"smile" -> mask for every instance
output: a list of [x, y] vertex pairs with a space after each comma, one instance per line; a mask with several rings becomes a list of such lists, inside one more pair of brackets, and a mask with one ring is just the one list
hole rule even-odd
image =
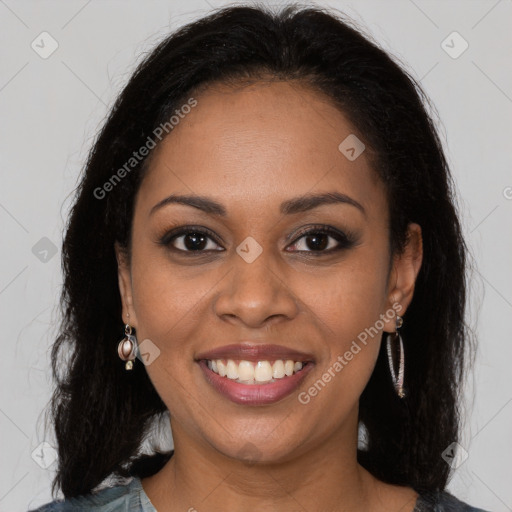
[[[254, 364], [248, 361], [240, 360], [237, 368], [236, 361], [232, 359], [232, 365], [228, 366], [233, 378], [228, 377], [227, 371], [229, 360], [225, 363], [221, 360], [219, 364], [219, 360], [208, 360], [202, 359], [197, 362], [202, 371], [206, 381], [215, 391], [232, 402], [240, 405], [253, 406], [261, 406], [273, 404], [283, 399], [297, 390], [302, 382], [315, 365], [312, 361], [304, 362], [293, 362], [294, 367], [291, 375], [286, 375], [286, 366], [290, 370], [289, 360], [274, 361], [274, 364], [270, 365], [270, 361], [258, 361]], [[254, 372], [254, 378], [247, 381], [240, 381], [238, 372], [242, 363], [249, 363], [252, 370], [246, 364], [242, 364], [242, 376], [245, 377], [243, 371]], [[281, 362], [285, 368], [285, 373], [283, 377], [273, 377], [274, 368], [277, 368], [277, 376], [280, 372]], [[219, 372], [219, 365], [222, 370], [226, 371], [226, 375], [221, 376]], [[256, 377], [268, 379], [263, 382], [256, 381]], [[217, 372], [213, 370], [215, 361]]]
[[279, 359], [273, 362], [265, 360], [255, 362], [246, 360], [238, 360], [228, 359], [226, 360], [219, 359], [215, 360], [207, 360], [207, 365], [210, 370], [222, 377], [233, 380], [239, 383], [250, 385], [269, 383], [288, 377], [302, 370], [304, 364], [300, 361], [286, 360]]
[[265, 343], [256, 343], [249, 341], [241, 341], [237, 343], [223, 346], [196, 355], [195, 359], [201, 370], [207, 383], [220, 395], [237, 404], [258, 406], [272, 404], [277, 402], [296, 391], [309, 372], [315, 367], [315, 360], [313, 354], [300, 351], [284, 346]]

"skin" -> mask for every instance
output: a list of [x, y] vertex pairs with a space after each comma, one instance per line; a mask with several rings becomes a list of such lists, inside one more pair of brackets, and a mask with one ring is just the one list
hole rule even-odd
[[[170, 411], [175, 454], [157, 474], [142, 480], [144, 490], [158, 511], [219, 511], [412, 511], [418, 494], [412, 488], [389, 485], [374, 478], [356, 461], [358, 401], [376, 363], [381, 331], [305, 406], [298, 402], [297, 394], [308, 389], [350, 346], [357, 336], [398, 303], [403, 316], [411, 300], [422, 257], [421, 228], [411, 223], [409, 240], [402, 254], [390, 255], [386, 191], [368, 161], [366, 151], [350, 162], [337, 148], [350, 133], [364, 139], [329, 100], [300, 83], [262, 81], [238, 87], [215, 85], [195, 96], [199, 104], [180, 122], [157, 149], [136, 198], [131, 259], [116, 245], [124, 320], [136, 328], [139, 342], [149, 338], [161, 352], [146, 369], [157, 391]], [[276, 403], [264, 406], [236, 405], [209, 386], [194, 358], [201, 352], [241, 340], [274, 343], [314, 354], [315, 366], [296, 392]], [[354, 234], [355, 244], [330, 254], [311, 255], [316, 247], [296, 233], [316, 223]], [[327, 204], [306, 212], [286, 216], [279, 211], [280, 202], [306, 194], [335, 191], [346, 194], [364, 206], [365, 214], [350, 204]], [[209, 240], [206, 249], [225, 249], [197, 256], [185, 252], [184, 235], [165, 246], [157, 240], [175, 226], [209, 227], [220, 240]], [[155, 205], [171, 194], [205, 195], [224, 205], [227, 216], [211, 215], [188, 205], [170, 204], [150, 213]], [[262, 247], [262, 254], [249, 265], [235, 250], [250, 235]], [[381, 330], [395, 332], [395, 318], [388, 319]], [[328, 249], [339, 244], [327, 234]]]

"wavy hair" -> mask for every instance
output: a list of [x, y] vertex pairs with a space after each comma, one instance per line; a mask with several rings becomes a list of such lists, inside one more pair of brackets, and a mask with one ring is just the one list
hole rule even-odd
[[[390, 215], [390, 241], [393, 252], [403, 249], [408, 223], [415, 222], [422, 227], [424, 255], [413, 299], [405, 315], [403, 333], [407, 367], [407, 398], [398, 400], [391, 385], [383, 342], [374, 371], [360, 399], [360, 423], [366, 428], [367, 446], [358, 449], [358, 461], [377, 478], [388, 483], [410, 486], [420, 492], [445, 488], [450, 470], [440, 453], [458, 438], [460, 425], [459, 400], [470, 337], [465, 325], [467, 251], [458, 217], [453, 183], [426, 95], [408, 72], [343, 15], [321, 8], [294, 5], [275, 11], [269, 8], [242, 6], [224, 8], [185, 26], [161, 41], [140, 63], [115, 102], [90, 150], [67, 224], [62, 249], [64, 283], [61, 298], [62, 322], [51, 353], [53, 378], [57, 382], [49, 405], [58, 448], [58, 470], [52, 485], [52, 494], [58, 486], [66, 498], [93, 492], [108, 478], [145, 477], [157, 473], [173, 454], [172, 450], [142, 453], [141, 444], [153, 426], [168, 411], [141, 364], [127, 373], [116, 352], [123, 330], [114, 245], [116, 241], [129, 252], [135, 198], [151, 156], [142, 159], [100, 199], [98, 191], [154, 133], [192, 95], [214, 83], [237, 83], [265, 78], [302, 82], [332, 100], [364, 137], [373, 168], [385, 185]], [[66, 347], [68, 358], [61, 357]]]

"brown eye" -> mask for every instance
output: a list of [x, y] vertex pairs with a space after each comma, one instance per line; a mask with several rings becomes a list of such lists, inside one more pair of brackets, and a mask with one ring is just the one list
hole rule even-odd
[[353, 238], [337, 230], [326, 227], [311, 228], [307, 231], [300, 234], [291, 247], [291, 248], [300, 252], [325, 253], [330, 253], [339, 250], [348, 248], [354, 245], [355, 242]]
[[173, 250], [183, 252], [200, 253], [210, 251], [215, 251], [222, 250], [215, 240], [215, 236], [208, 230], [204, 228], [200, 229], [195, 229], [191, 228], [187, 229], [174, 230], [163, 236], [160, 241], [161, 244], [167, 246]]

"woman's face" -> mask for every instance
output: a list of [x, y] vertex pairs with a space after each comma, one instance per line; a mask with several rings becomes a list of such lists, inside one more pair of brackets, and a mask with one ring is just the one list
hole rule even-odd
[[[170, 412], [176, 448], [180, 442], [211, 448], [231, 457], [278, 461], [313, 447], [335, 436], [356, 437], [358, 401], [376, 363], [382, 331], [395, 331], [395, 313], [403, 314], [411, 299], [415, 279], [420, 263], [419, 230], [413, 226], [411, 241], [401, 257], [390, 258], [388, 210], [384, 187], [368, 164], [367, 153], [354, 140], [355, 129], [331, 102], [301, 85], [287, 82], [258, 83], [238, 88], [214, 86], [197, 96], [197, 103], [162, 142], [136, 196], [131, 261], [128, 265], [118, 252], [124, 320], [136, 327], [137, 336], [150, 378]], [[195, 200], [195, 206], [164, 200], [172, 196], [199, 196], [219, 205], [214, 207]], [[229, 376], [220, 376], [222, 363], [208, 369], [207, 356], [224, 363]], [[303, 369], [291, 376], [288, 360], [304, 363]], [[324, 194], [339, 200], [312, 201], [308, 198]], [[235, 350], [206, 353], [233, 344]], [[280, 346], [281, 352], [268, 351], [267, 344]], [[237, 382], [240, 378], [257, 380], [253, 384]], [[357, 134], [364, 144], [364, 134]]]

